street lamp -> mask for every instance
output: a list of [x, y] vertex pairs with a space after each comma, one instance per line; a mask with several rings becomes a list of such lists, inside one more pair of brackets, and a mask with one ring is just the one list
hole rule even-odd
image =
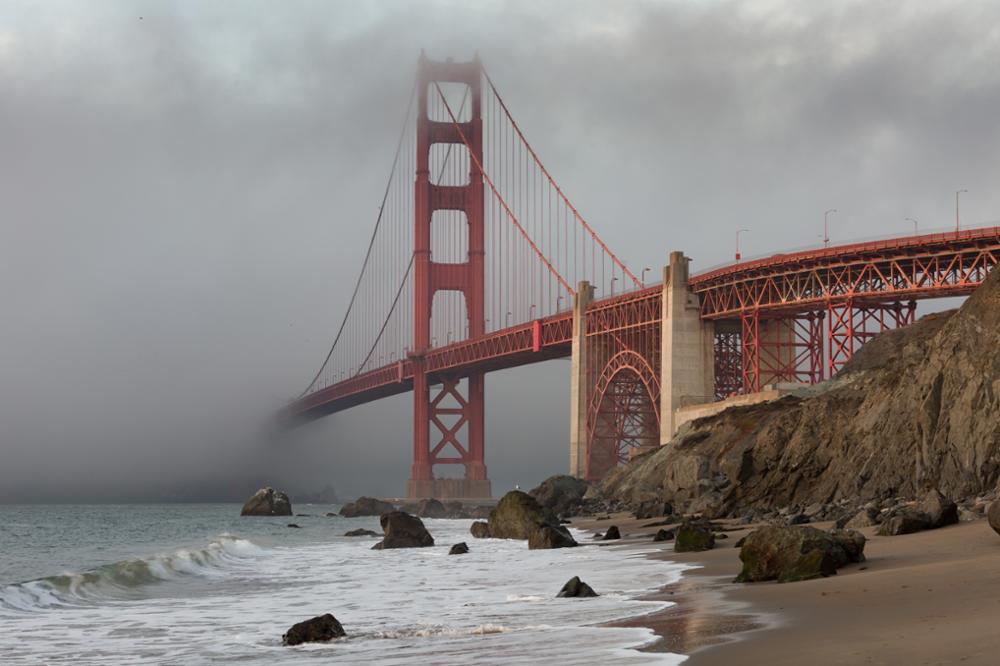
[[737, 262], [741, 260], [741, 256], [739, 243], [740, 239], [740, 234], [747, 232], [750, 230], [743, 228], [736, 231], [736, 242], [735, 259]]
[[956, 191], [955, 195], [955, 199], [956, 233], [958, 233], [960, 229], [959, 204], [959, 195], [962, 193], [966, 193], [969, 191], [966, 189], [961, 189]]
[[906, 217], [904, 221], [908, 221], [912, 222], [914, 230], [914, 235], [917, 235], [918, 231], [918, 221], [915, 219], [910, 217]]
[[614, 275], [611, 279], [610, 288], [610, 295], [613, 296], [614, 294], [614, 288], [615, 282], [619, 279], [615, 276]]
[[837, 209], [828, 209], [824, 214], [824, 246], [829, 246], [828, 220], [829, 213], [834, 213], [838, 212]]
[[529, 320], [534, 319], [534, 311], [536, 307], [536, 304], [532, 303], [529, 308]]
[[650, 271], [652, 269], [648, 267], [646, 267], [642, 269], [641, 276], [641, 281], [643, 286], [645, 286], [646, 282], [645, 281], [645, 276], [646, 272]]
[[505, 320], [505, 326], [509, 327], [509, 318], [510, 318], [512, 314], [511, 310], [506, 313]]

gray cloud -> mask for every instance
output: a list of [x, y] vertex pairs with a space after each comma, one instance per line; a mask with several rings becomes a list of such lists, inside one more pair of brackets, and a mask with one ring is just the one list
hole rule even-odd
[[[612, 247], [634, 267], [661, 265], [669, 249], [682, 248], [703, 268], [729, 259], [735, 228], [750, 227], [744, 250], [756, 254], [816, 243], [825, 208], [836, 207], [834, 240], [906, 232], [910, 215], [929, 228], [953, 224], [953, 190], [967, 187], [963, 218], [970, 225], [1000, 218], [997, 110], [1000, 106], [1000, 7], [987, 3], [802, 2], [682, 3], [348, 3], [6, 3], [0, 12], [0, 304], [0, 499], [153, 497], [181, 487], [203, 496], [212, 483], [241, 488], [263, 480], [309, 488], [331, 482], [345, 493], [400, 493], [409, 465], [409, 402], [404, 396], [333, 416], [275, 447], [264, 434], [269, 411], [300, 389], [322, 358], [339, 318], [378, 204], [420, 48], [435, 57], [467, 58], [477, 49], [531, 141], [572, 198]], [[496, 487], [531, 483], [566, 466], [567, 370], [564, 361], [490, 376], [487, 456]]]

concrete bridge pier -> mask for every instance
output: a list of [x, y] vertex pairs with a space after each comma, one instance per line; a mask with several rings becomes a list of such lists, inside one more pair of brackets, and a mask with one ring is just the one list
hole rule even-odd
[[590, 365], [586, 333], [587, 324], [586, 311], [594, 296], [594, 288], [588, 281], [581, 281], [574, 296], [571, 353], [569, 474], [581, 478], [586, 475], [586, 462], [588, 438], [587, 418], [589, 391], [588, 383], [593, 381]]
[[701, 318], [699, 297], [689, 290], [689, 258], [678, 250], [669, 254], [669, 265], [664, 268], [663, 277], [661, 332], [660, 403], [660, 445], [668, 443], [677, 429], [675, 410], [686, 405], [708, 403], [714, 401], [714, 323]]

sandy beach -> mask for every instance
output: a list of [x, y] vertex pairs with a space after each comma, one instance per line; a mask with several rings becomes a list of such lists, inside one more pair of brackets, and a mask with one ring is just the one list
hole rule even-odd
[[[674, 554], [671, 541], [661, 543], [664, 558], [697, 566], [680, 581], [657, 594], [678, 604], [664, 612], [631, 620], [622, 624], [652, 627], [662, 639], [647, 649], [689, 654], [692, 666], [715, 664], [997, 664], [1000, 651], [1000, 634], [994, 630], [1000, 615], [1000, 577], [995, 576], [1000, 547], [1000, 538], [983, 519], [910, 535], [875, 537], [873, 527], [860, 530], [869, 538], [865, 550], [867, 562], [845, 566], [833, 577], [802, 582], [738, 584], [731, 582], [741, 567], [735, 542], [753, 528], [732, 526], [732, 531], [709, 552]], [[603, 532], [610, 524], [618, 525], [624, 537], [621, 543], [647, 546], [658, 527], [641, 527], [658, 519], [637, 520], [626, 515], [613, 515], [611, 520], [576, 520], [573, 527]], [[829, 523], [817, 523], [815, 527], [829, 527]]]

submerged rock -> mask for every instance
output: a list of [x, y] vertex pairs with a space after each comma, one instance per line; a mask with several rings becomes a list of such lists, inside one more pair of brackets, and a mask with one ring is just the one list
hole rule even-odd
[[287, 527], [292, 528], [296, 528], [300, 529], [301, 528], [298, 524], [294, 523], [289, 523], [287, 526]]
[[383, 540], [372, 547], [373, 550], [401, 548], [426, 547], [434, 546], [434, 539], [426, 529], [420, 519], [416, 517], [401, 511], [392, 511], [381, 516], [380, 521], [384, 534]]
[[472, 523], [470, 530], [471, 535], [475, 538], [490, 538], [491, 535], [489, 526], [487, 522], [477, 521]]
[[674, 548], [675, 552], [699, 552], [713, 549], [715, 545], [715, 536], [708, 521], [696, 520], [686, 520], [675, 530], [675, 543]]
[[580, 580], [579, 576], [573, 576], [562, 588], [556, 596], [559, 598], [571, 598], [594, 597], [599, 596], [588, 584]]
[[829, 533], [807, 526], [768, 526], [756, 529], [745, 538], [739, 554], [744, 566], [734, 582], [750, 582], [776, 580], [780, 583], [806, 580], [834, 575], [838, 568], [850, 562], [863, 562], [864, 536], [854, 530], [839, 530]]
[[241, 516], [292, 516], [291, 504], [287, 495], [270, 487], [266, 487], [259, 490], [247, 500], [241, 511]]
[[465, 542], [461, 542], [451, 546], [448, 554], [451, 555], [465, 554], [469, 552], [468, 546]]
[[377, 533], [371, 530], [360, 528], [351, 530], [344, 533], [344, 537], [375, 537], [379, 536]]
[[371, 516], [378, 516], [395, 510], [395, 506], [390, 503], [374, 498], [363, 496], [355, 501], [345, 504], [340, 510], [340, 515], [346, 517]]
[[292, 646], [308, 642], [324, 642], [345, 636], [346, 633], [337, 619], [332, 614], [325, 614], [293, 625], [282, 637], [283, 645]]

